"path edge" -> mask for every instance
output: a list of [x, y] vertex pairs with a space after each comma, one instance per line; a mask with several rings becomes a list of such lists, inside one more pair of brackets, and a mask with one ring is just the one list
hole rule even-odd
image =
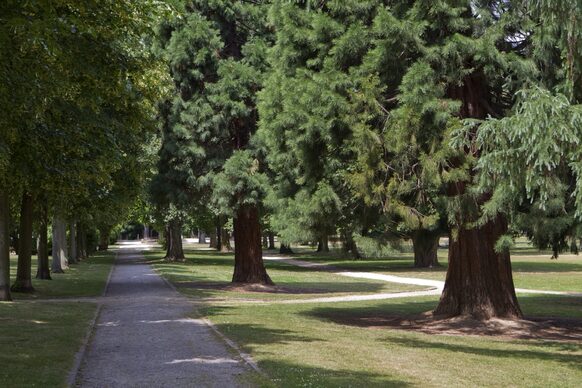
[[[234, 341], [230, 339], [217, 328], [211, 321], [204, 317], [200, 317], [200, 320], [208, 326], [214, 333], [218, 337], [229, 347], [237, 353], [238, 353], [239, 357], [257, 373], [265, 378], [270, 379], [268, 375], [263, 371], [262, 371], [258, 365], [254, 360], [251, 355], [243, 351]], [[167, 279], [163, 276], [154, 268], [154, 270], [166, 284], [174, 291], [183, 297], [187, 298], [184, 294], [180, 293], [176, 287]], [[201, 315], [196, 307], [194, 312], [198, 315]]]
[[[101, 312], [103, 305], [101, 301], [97, 301], [97, 307], [93, 317], [89, 324], [88, 330], [82, 342], [81, 346], [75, 355], [73, 365], [68, 374], [66, 383], [67, 387], [74, 387], [77, 381], [83, 360], [84, 360], [88, 345], [94, 335], [96, 323]], [[109, 286], [119, 253], [116, 251], [114, 261], [109, 272], [104, 289], [101, 295], [101, 298], [105, 296], [108, 290]]]

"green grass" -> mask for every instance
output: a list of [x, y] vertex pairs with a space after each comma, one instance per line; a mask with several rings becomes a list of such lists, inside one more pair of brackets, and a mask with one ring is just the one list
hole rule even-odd
[[[431, 310], [437, 304], [437, 299], [424, 297], [393, 300], [380, 302], [258, 306], [252, 305], [208, 307], [203, 311], [218, 327], [222, 332], [242, 346], [243, 350], [250, 353], [277, 386], [292, 387], [363, 386], [525, 386], [553, 387], [579, 386], [582, 379], [582, 344], [563, 343], [533, 340], [511, 340], [486, 337], [433, 335], [401, 330], [367, 328], [344, 320], [393, 314], [410, 314]], [[525, 308], [534, 310], [544, 302], [530, 296], [523, 304]]]
[[159, 250], [150, 251], [145, 253], [156, 270], [170, 281], [183, 293], [189, 296], [200, 298], [218, 298], [231, 300], [246, 299], [274, 300], [281, 299], [300, 299], [338, 296], [352, 294], [365, 294], [391, 292], [398, 292], [427, 289], [423, 287], [390, 283], [380, 281], [350, 278], [327, 272], [315, 271], [278, 262], [266, 261], [265, 265], [270, 276], [277, 286], [284, 288], [287, 292], [282, 293], [266, 292], [245, 292], [224, 290], [230, 283], [234, 264], [233, 255], [191, 249], [186, 251], [186, 263], [167, 263], [162, 260], [163, 252]]
[[[512, 264], [515, 286], [519, 288], [576, 292], [582, 292], [582, 256], [566, 254], [560, 256], [559, 260], [551, 260], [550, 252], [540, 252], [530, 247], [521, 247], [512, 252]], [[329, 264], [341, 269], [382, 273], [400, 276], [439, 280], [445, 281], [447, 262], [447, 250], [439, 249], [439, 261], [442, 266], [438, 268], [428, 269], [419, 269], [413, 268], [413, 259], [411, 253], [395, 254], [387, 258], [355, 260], [332, 254], [316, 254], [306, 251], [294, 256], [298, 259]]]
[[[64, 274], [51, 274], [53, 280], [40, 280], [34, 279], [36, 272], [36, 257], [33, 259], [33, 285], [35, 292], [31, 294], [13, 293], [14, 302], [0, 303], [0, 386], [6, 387], [51, 386], [66, 386], [67, 376], [73, 364], [73, 359], [89, 329], [89, 324], [96, 311], [97, 305], [93, 303], [81, 302], [48, 302], [43, 299], [100, 296], [103, 292], [114, 258], [114, 252], [100, 252], [90, 258], [70, 267]], [[16, 274], [16, 257], [12, 257], [11, 264], [12, 280]]]
[[87, 332], [89, 323], [95, 313], [96, 305], [91, 303], [50, 303], [22, 301], [9, 303], [0, 303], [0, 386], [9, 387], [20, 387], [31, 386], [46, 387], [65, 386], [67, 375], [72, 366], [74, 356], [78, 350]]
[[[35, 279], [37, 262], [36, 257], [33, 257], [32, 279], [35, 292], [31, 294], [23, 293], [13, 293], [14, 299], [45, 298], [74, 297], [92, 297], [101, 295], [105, 286], [115, 256], [115, 252], [97, 252], [88, 259], [84, 260], [78, 264], [71, 265], [69, 269], [63, 274], [51, 274], [52, 280], [41, 280]], [[11, 256], [11, 268], [12, 280], [16, 278], [17, 257]]]

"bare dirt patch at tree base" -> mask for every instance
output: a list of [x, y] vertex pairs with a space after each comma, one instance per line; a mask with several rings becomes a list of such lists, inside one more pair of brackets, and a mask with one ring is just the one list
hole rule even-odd
[[534, 318], [518, 320], [493, 318], [488, 320], [478, 320], [470, 316], [461, 316], [450, 318], [435, 316], [430, 312], [426, 313], [412, 316], [380, 315], [376, 314], [367, 316], [334, 316], [333, 321], [340, 324], [358, 326], [373, 329], [394, 329], [421, 332], [427, 334], [451, 335], [456, 336], [485, 336], [516, 339], [533, 339], [582, 343], [582, 320], [578, 319], [548, 318]]
[[336, 293], [339, 291], [311, 288], [294, 288], [276, 285], [253, 284], [241, 283], [202, 282], [182, 282], [178, 285], [182, 288], [186, 288], [206, 290], [229, 291], [246, 294], [255, 293], [289, 294], [317, 294]]

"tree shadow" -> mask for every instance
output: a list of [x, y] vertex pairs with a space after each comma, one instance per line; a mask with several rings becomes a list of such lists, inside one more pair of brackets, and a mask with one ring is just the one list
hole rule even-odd
[[[549, 351], [506, 349], [500, 349], [496, 346], [490, 348], [445, 342], [434, 340], [438, 337], [431, 337], [430, 342], [416, 337], [406, 336], [408, 337], [394, 337], [386, 338], [385, 341], [393, 344], [397, 344], [402, 346], [415, 348], [443, 350], [451, 352], [469, 354], [473, 355], [497, 358], [504, 358], [511, 360], [522, 359], [536, 361], [551, 361], [566, 364], [570, 367], [582, 370], [582, 354], [578, 353], [582, 350], [582, 345], [570, 344], [564, 344], [557, 342], [543, 342], [543, 347]], [[532, 345], [532, 342], [527, 342], [518, 341], [513, 344], [521, 344]], [[578, 354], [566, 354], [562, 352], [574, 352]]]
[[413, 384], [388, 375], [339, 369], [325, 368], [295, 363], [276, 360], [267, 360], [259, 362], [260, 368], [266, 371], [272, 379], [276, 386], [287, 387], [405, 387], [412, 386]]

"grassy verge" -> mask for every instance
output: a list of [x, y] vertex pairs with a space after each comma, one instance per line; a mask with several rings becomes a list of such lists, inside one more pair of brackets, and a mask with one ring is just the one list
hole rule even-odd
[[[37, 262], [36, 257], [33, 257], [33, 269], [32, 267], [34, 293], [30, 294], [18, 293], [13, 293], [14, 299], [43, 298], [76, 297], [85, 297], [100, 296], [105, 286], [107, 278], [115, 257], [115, 252], [97, 252], [96, 254], [78, 264], [73, 265], [63, 274], [51, 274], [52, 280], [41, 280], [35, 279]], [[17, 257], [11, 257], [11, 265], [12, 279], [16, 277]]]
[[[66, 386], [66, 379], [72, 365], [74, 357], [87, 333], [88, 326], [95, 313], [97, 305], [93, 303], [79, 302], [47, 302], [42, 300], [49, 298], [83, 297], [100, 296], [105, 286], [115, 256], [114, 252], [101, 252], [79, 264], [73, 266], [63, 274], [52, 274], [52, 280], [38, 280], [33, 278], [34, 294], [13, 293], [14, 302], [0, 304], [0, 386], [10, 387], [29, 386]], [[11, 267], [13, 279], [16, 274], [16, 257], [12, 257]], [[33, 258], [33, 277], [36, 272], [36, 258]]]
[[[582, 344], [562, 343], [533, 340], [511, 340], [486, 337], [433, 335], [409, 331], [371, 328], [361, 324], [350, 323], [354, 319], [391, 313], [396, 315], [422, 312], [433, 309], [438, 299], [425, 297], [393, 300], [380, 302], [295, 305], [273, 305], [265, 306], [249, 305], [208, 307], [203, 312], [217, 325], [220, 330], [239, 344], [257, 360], [261, 368], [272, 378], [275, 385], [284, 387], [307, 386], [505, 386], [578, 386], [582, 378]], [[524, 303], [524, 308], [534, 311], [542, 303], [530, 295]], [[572, 314], [574, 309], [562, 313]], [[578, 316], [582, 315], [578, 306]]]
[[0, 366], [0, 386], [8, 387], [39, 386], [65, 386], [67, 375], [72, 365], [74, 356], [78, 350], [87, 331], [89, 323], [95, 313], [96, 305], [91, 303], [47, 303], [39, 302], [16, 302], [0, 304]]
[[222, 254], [206, 251], [190, 249], [186, 251], [186, 263], [167, 263], [162, 260], [163, 252], [159, 250], [145, 252], [146, 256], [157, 271], [169, 280], [183, 293], [191, 297], [204, 298], [216, 298], [233, 300], [246, 299], [276, 300], [281, 299], [300, 299], [339, 296], [343, 295], [400, 292], [426, 289], [426, 287], [389, 283], [381, 281], [350, 278], [327, 272], [321, 272], [289, 265], [284, 263], [267, 261], [266, 266], [269, 274], [278, 287], [276, 292], [255, 292], [229, 289], [234, 263], [232, 254]]

